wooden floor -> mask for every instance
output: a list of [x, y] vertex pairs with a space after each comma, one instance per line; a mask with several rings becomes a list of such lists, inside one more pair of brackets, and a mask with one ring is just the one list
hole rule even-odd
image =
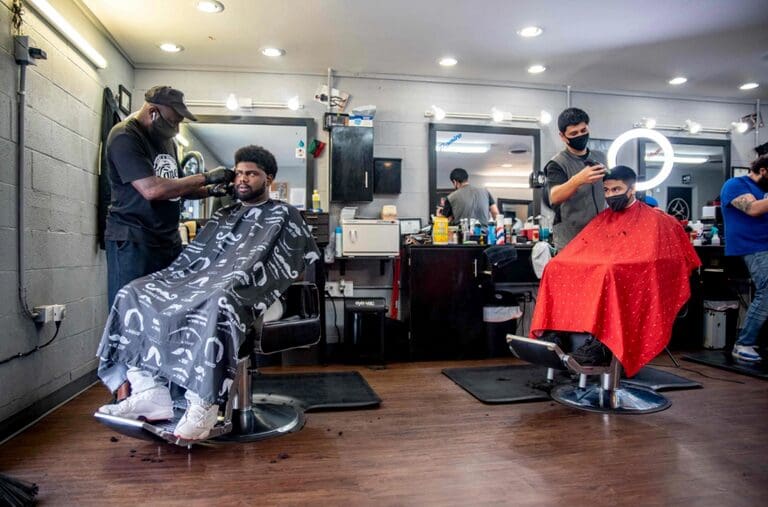
[[[0, 472], [40, 484], [40, 505], [458, 505], [677, 505], [716, 506], [768, 505], [768, 382], [683, 362], [683, 366], [742, 384], [704, 378], [686, 370], [674, 372], [702, 382], [704, 389], [666, 393], [674, 405], [664, 412], [639, 416], [616, 416], [579, 412], [552, 402], [484, 406], [440, 373], [442, 367], [506, 364], [510, 360], [397, 364], [380, 371], [357, 367], [384, 401], [380, 409], [310, 413], [303, 431], [264, 442], [183, 449], [117, 436], [90, 416], [109, 397], [103, 387], [95, 386], [0, 447]], [[350, 367], [266, 369], [266, 371], [344, 370]]]

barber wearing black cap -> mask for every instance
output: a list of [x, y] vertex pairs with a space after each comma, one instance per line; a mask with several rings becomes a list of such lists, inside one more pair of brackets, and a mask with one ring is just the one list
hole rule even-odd
[[107, 140], [107, 155], [111, 192], [111, 205], [107, 216], [105, 234], [108, 271], [108, 301], [111, 306], [119, 289], [130, 281], [167, 267], [181, 252], [181, 241], [178, 229], [181, 207], [180, 198], [202, 198], [215, 194], [220, 186], [228, 184], [234, 179], [234, 172], [223, 167], [206, 173], [181, 177], [174, 138], [183, 119], [197, 120], [184, 103], [182, 92], [168, 86], [155, 86], [146, 92], [145, 101], [140, 110], [112, 128]]

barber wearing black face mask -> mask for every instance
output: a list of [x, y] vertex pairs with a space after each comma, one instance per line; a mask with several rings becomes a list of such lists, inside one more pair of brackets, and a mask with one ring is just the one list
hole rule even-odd
[[603, 153], [589, 150], [587, 146], [589, 139], [589, 115], [579, 108], [568, 108], [559, 115], [558, 121], [559, 135], [566, 147], [548, 162], [544, 169], [547, 181], [544, 198], [546, 204], [552, 208], [555, 213], [553, 225], [553, 238], [555, 247], [559, 250], [565, 247], [586, 225], [590, 220], [605, 208], [605, 199], [602, 190], [602, 179], [605, 173], [606, 159]]
[[181, 253], [181, 241], [178, 229], [181, 207], [181, 198], [205, 198], [223, 184], [229, 184], [234, 178], [234, 172], [225, 168], [181, 178], [174, 137], [179, 133], [179, 124], [185, 119], [197, 121], [184, 103], [183, 93], [169, 86], [156, 86], [146, 92], [145, 101], [140, 110], [112, 128], [106, 142], [106, 153], [110, 180], [111, 200], [105, 231], [108, 273], [108, 302], [111, 307], [117, 293], [122, 286], [135, 279], [165, 268]]

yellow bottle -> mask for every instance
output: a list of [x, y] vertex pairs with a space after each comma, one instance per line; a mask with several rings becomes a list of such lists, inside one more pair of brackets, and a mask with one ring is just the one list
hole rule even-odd
[[448, 218], [440, 216], [436, 216], [433, 221], [432, 236], [433, 244], [440, 245], [448, 244], [449, 238], [449, 222]]
[[314, 189], [312, 196], [312, 208], [315, 210], [320, 210], [321, 208], [321, 204], [320, 195], [318, 189]]

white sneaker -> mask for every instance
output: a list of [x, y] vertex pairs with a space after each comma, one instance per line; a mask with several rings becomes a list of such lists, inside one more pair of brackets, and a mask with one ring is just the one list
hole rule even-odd
[[758, 362], [762, 360], [762, 358], [758, 352], [756, 346], [751, 346], [735, 345], [732, 351], [732, 356], [736, 359], [744, 361], [753, 362]]
[[218, 419], [218, 405], [214, 404], [207, 407], [201, 404], [195, 403], [190, 403], [185, 413], [174, 430], [174, 436], [186, 440], [202, 440], [207, 438]]
[[105, 405], [99, 408], [99, 412], [115, 416], [131, 419], [136, 419], [143, 418], [149, 421], [172, 419], [174, 414], [173, 409], [173, 403], [168, 388], [164, 386], [157, 386], [130, 396], [117, 404], [111, 404]]

